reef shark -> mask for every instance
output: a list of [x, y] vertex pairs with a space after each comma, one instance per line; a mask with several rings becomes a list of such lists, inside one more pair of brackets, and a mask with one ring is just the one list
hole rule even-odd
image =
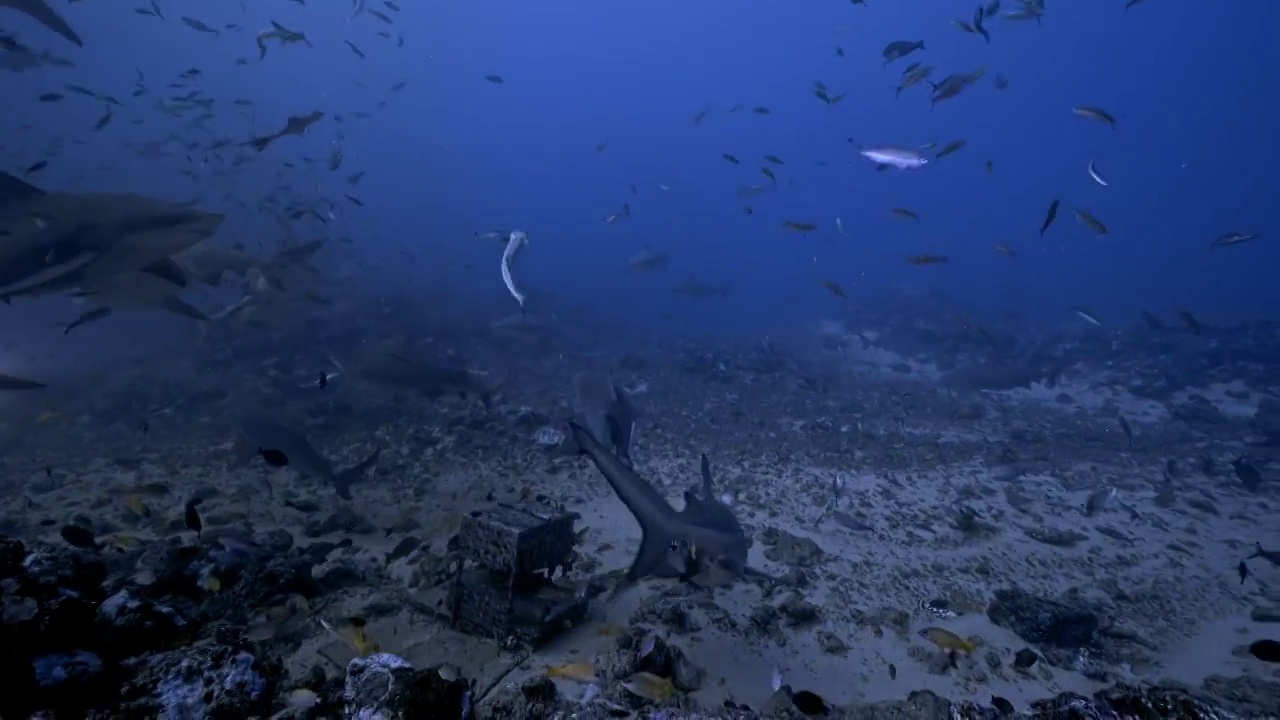
[[41, 383], [0, 373], [0, 390], [25, 390], [45, 388], [47, 386]]
[[581, 451], [590, 458], [640, 525], [642, 536], [640, 548], [626, 575], [628, 584], [647, 577], [680, 577], [701, 585], [724, 585], [747, 573], [746, 560], [750, 542], [732, 511], [714, 498], [709, 461], [703, 456], [703, 497], [699, 499], [691, 493], [685, 493], [686, 507], [678, 513], [655, 488], [595, 438], [587, 428], [574, 421], [569, 422], [571, 434]]
[[0, 7], [7, 7], [25, 14], [69, 41], [78, 46], [83, 46], [83, 42], [63, 17], [47, 3], [43, 0], [0, 0]]
[[420, 392], [433, 401], [447, 394], [456, 394], [465, 399], [471, 397], [478, 397], [486, 409], [492, 409], [493, 396], [497, 388], [465, 367], [442, 365], [408, 358], [397, 353], [375, 351], [365, 358], [356, 371], [356, 376], [363, 380], [398, 389]]
[[629, 452], [634, 433], [637, 410], [630, 396], [607, 376], [597, 372], [581, 372], [573, 378], [576, 417], [599, 442], [612, 449], [626, 465], [634, 465]]
[[351, 499], [350, 487], [354, 482], [359, 481], [380, 456], [380, 447], [364, 460], [348, 470], [337, 472], [326, 458], [300, 433], [293, 430], [271, 416], [261, 413], [256, 413], [240, 418], [232, 451], [232, 468], [243, 467], [252, 459], [266, 450], [276, 451], [283, 454], [287, 465], [300, 475], [317, 477], [334, 485], [339, 498]]
[[82, 286], [73, 296], [85, 298], [105, 307], [164, 311], [201, 322], [210, 322], [210, 317], [178, 296], [174, 285], [151, 274], [136, 272], [123, 275], [116, 275]]
[[47, 192], [11, 175], [0, 172], [0, 259], [0, 299], [63, 292], [127, 273], [144, 272], [180, 288], [187, 284], [186, 273], [170, 257], [211, 237], [226, 216], [147, 197], [125, 194], [88, 194]]

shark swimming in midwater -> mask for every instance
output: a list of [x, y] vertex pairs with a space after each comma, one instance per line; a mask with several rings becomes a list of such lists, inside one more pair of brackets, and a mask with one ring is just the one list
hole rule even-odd
[[0, 390], [25, 390], [45, 388], [47, 386], [42, 383], [1, 373], [0, 374]]
[[254, 413], [240, 419], [232, 452], [232, 468], [241, 467], [265, 451], [273, 451], [280, 454], [288, 466], [301, 475], [314, 476], [332, 484], [339, 496], [345, 499], [351, 499], [350, 485], [362, 478], [379, 457], [380, 449], [376, 450], [364, 460], [348, 470], [336, 472], [332, 465], [303, 435], [267, 414]]
[[640, 525], [642, 536], [640, 548], [626, 575], [626, 581], [633, 582], [649, 577], [681, 577], [697, 584], [725, 585], [747, 573], [746, 560], [750, 542], [733, 512], [714, 497], [709, 461], [703, 456], [703, 498], [698, 498], [691, 493], [685, 495], [686, 507], [678, 513], [653, 486], [595, 438], [589, 430], [574, 420], [569, 425], [573, 439], [583, 453], [590, 458]]
[[9, 7], [30, 17], [74, 44], [78, 46], [83, 46], [83, 41], [64, 18], [44, 0], [0, 0], [0, 7]]
[[7, 240], [0, 248], [0, 299], [33, 295], [54, 294], [101, 283], [115, 277], [140, 272], [170, 283], [175, 290], [187, 285], [186, 273], [169, 257], [210, 238], [226, 218], [222, 214], [206, 212], [161, 200], [130, 194], [92, 194], [48, 192], [6, 173], [0, 173], [0, 234]]

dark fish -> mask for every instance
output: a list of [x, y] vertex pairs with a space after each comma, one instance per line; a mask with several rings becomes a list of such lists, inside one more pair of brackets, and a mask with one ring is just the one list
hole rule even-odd
[[323, 388], [327, 387], [329, 379], [329, 376], [325, 372], [321, 371], [319, 374], [318, 383], [318, 387]]
[[1280, 641], [1267, 639], [1254, 642], [1249, 647], [1249, 653], [1256, 658], [1265, 662], [1274, 663], [1280, 663]]
[[100, 545], [98, 544], [92, 531], [79, 525], [69, 524], [63, 526], [60, 531], [60, 535], [66, 542], [74, 547], [85, 549], [99, 549]]
[[285, 467], [289, 464], [289, 460], [286, 454], [279, 450], [264, 448], [258, 448], [257, 452], [269, 466], [277, 468]]
[[1249, 572], [1246, 562], [1242, 560], [1239, 562], [1237, 570], [1240, 579], [1240, 583], [1243, 584], [1248, 576]]
[[1118, 422], [1127, 440], [1129, 450], [1133, 450], [1133, 433], [1130, 425], [1123, 416], [1118, 416]]
[[1108, 228], [1088, 211], [1083, 209], [1076, 209], [1074, 213], [1076, 220], [1099, 236], [1108, 234]]
[[111, 307], [102, 307], [96, 309], [90, 310], [83, 313], [73, 321], [64, 325], [64, 335], [68, 335], [75, 328], [109, 316], [112, 312]]
[[790, 698], [795, 708], [802, 714], [808, 716], [823, 715], [829, 712], [829, 706], [820, 696], [810, 691], [804, 690], [792, 692]]
[[1055, 220], [1058, 210], [1060, 204], [1058, 199], [1054, 199], [1049, 206], [1046, 215], [1039, 232], [1040, 236], [1043, 236], [1047, 230]]
[[925, 47], [924, 41], [908, 41], [900, 40], [888, 43], [882, 51], [882, 55], [885, 59], [886, 64], [905, 56], [917, 50], [923, 50]]
[[1091, 119], [1096, 120], [1114, 128], [1116, 125], [1116, 119], [1111, 115], [1100, 108], [1089, 106], [1077, 106], [1071, 110], [1079, 116]]
[[187, 501], [184, 506], [184, 524], [187, 529], [197, 532], [198, 535], [202, 535], [203, 523], [197, 508], [201, 502], [201, 498], [196, 497]]
[[503, 77], [499, 75], [487, 75], [483, 78], [493, 84], [502, 84], [505, 82]]
[[1246, 490], [1254, 493], [1258, 492], [1263, 481], [1262, 475], [1258, 469], [1244, 460], [1242, 457], [1231, 462], [1231, 464], [1237, 477], [1242, 483]]

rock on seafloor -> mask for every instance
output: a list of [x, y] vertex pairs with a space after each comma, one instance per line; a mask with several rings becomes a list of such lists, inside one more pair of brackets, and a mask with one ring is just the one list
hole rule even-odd
[[417, 718], [453, 718], [464, 720], [474, 716], [470, 684], [445, 664], [418, 671], [398, 656], [387, 653], [378, 653], [362, 658], [355, 658], [348, 663], [343, 695], [345, 717], [354, 720], [413, 720]]

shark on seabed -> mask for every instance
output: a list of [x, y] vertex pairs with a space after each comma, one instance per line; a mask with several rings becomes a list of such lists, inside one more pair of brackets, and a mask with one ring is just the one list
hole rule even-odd
[[727, 586], [751, 571], [747, 566], [747, 555], [751, 543], [733, 512], [715, 496], [709, 460], [702, 455], [702, 497], [686, 491], [684, 509], [677, 512], [649, 481], [642, 477], [612, 450], [596, 439], [588, 428], [572, 420], [569, 424], [572, 438], [582, 453], [590, 458], [640, 525], [642, 536], [640, 547], [622, 583], [615, 588], [615, 594], [627, 586], [647, 577], [674, 577], [705, 587]]

